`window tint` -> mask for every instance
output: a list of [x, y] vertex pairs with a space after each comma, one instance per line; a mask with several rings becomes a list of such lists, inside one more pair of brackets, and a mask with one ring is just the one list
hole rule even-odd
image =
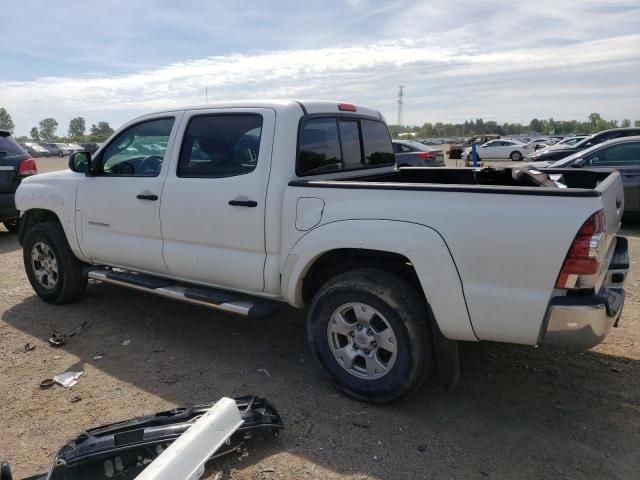
[[262, 127], [262, 117], [256, 114], [238, 115], [220, 115], [205, 115], [192, 118], [187, 128], [181, 149], [178, 170], [178, 177], [209, 178], [234, 176], [245, 174], [254, 170], [257, 165]]
[[585, 165], [593, 166], [608, 167], [640, 166], [640, 143], [625, 143], [602, 149], [585, 158]]
[[119, 134], [106, 148], [101, 158], [103, 175], [144, 176], [158, 176], [160, 172], [171, 130], [174, 122], [174, 118], [164, 118], [140, 123], [130, 127]]
[[307, 120], [301, 128], [299, 145], [298, 162], [298, 174], [303, 175], [353, 169], [385, 164], [390, 165], [395, 164], [394, 148], [386, 125], [381, 122], [367, 120], [326, 117]]
[[365, 160], [365, 164], [373, 166], [376, 165], [391, 164], [395, 163], [395, 158], [393, 153], [390, 135], [387, 127], [384, 123], [370, 120], [362, 120], [361, 123]]
[[341, 169], [342, 163], [336, 118], [319, 118], [306, 121], [301, 132], [299, 151], [299, 162], [301, 173], [318, 173], [324, 171], [333, 171]]
[[15, 140], [12, 136], [4, 136], [0, 135], [0, 158], [4, 157], [20, 155], [24, 155], [26, 152]]
[[339, 120], [340, 138], [342, 147], [343, 161], [343, 168], [348, 169], [362, 167], [362, 155], [360, 147], [360, 135], [359, 133], [358, 120]]

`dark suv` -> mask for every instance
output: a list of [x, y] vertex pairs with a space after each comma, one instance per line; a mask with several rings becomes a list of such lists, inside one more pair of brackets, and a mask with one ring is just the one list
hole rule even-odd
[[2, 222], [9, 232], [13, 233], [17, 232], [20, 213], [15, 207], [14, 198], [15, 191], [23, 178], [37, 173], [36, 163], [25, 149], [18, 144], [8, 131], [0, 130], [0, 222]]
[[564, 148], [551, 149], [542, 149], [528, 155], [526, 161], [555, 161], [560, 160], [582, 150], [599, 144], [603, 142], [618, 138], [632, 136], [636, 136], [640, 135], [640, 128], [629, 127], [631, 128], [620, 128], [604, 130]]

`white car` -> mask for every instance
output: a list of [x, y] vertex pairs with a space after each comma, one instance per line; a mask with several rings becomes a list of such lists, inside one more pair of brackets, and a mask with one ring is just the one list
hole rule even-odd
[[[535, 144], [525, 144], [519, 141], [510, 139], [498, 139], [491, 140], [476, 148], [479, 160], [498, 159], [509, 159], [513, 161], [520, 161], [529, 153], [535, 150]], [[471, 159], [471, 147], [467, 147], [463, 154], [463, 158]]]
[[[459, 372], [457, 341], [489, 341], [588, 348], [602, 341], [620, 317], [624, 300], [623, 286], [629, 262], [626, 238], [617, 236], [624, 203], [621, 175], [616, 171], [555, 170], [565, 188], [560, 188], [547, 174], [531, 169], [504, 168], [485, 171], [439, 167], [397, 169], [389, 130], [380, 111], [358, 105], [324, 101], [249, 101], [170, 109], [137, 118], [121, 128], [94, 156], [82, 151], [71, 154], [68, 170], [35, 175], [22, 180], [14, 199], [21, 214], [20, 239], [27, 276], [37, 295], [51, 304], [67, 303], [83, 295], [90, 278], [93, 296], [117, 295], [115, 289], [101, 287], [102, 282], [247, 317], [271, 317], [283, 304], [307, 309], [307, 335], [312, 353], [340, 389], [357, 398], [378, 403], [394, 401], [417, 389], [434, 371], [447, 388], [457, 383]], [[223, 334], [211, 339], [211, 348], [224, 341]], [[518, 153], [521, 144], [500, 140]], [[165, 147], [148, 154], [148, 146], [160, 143]]]

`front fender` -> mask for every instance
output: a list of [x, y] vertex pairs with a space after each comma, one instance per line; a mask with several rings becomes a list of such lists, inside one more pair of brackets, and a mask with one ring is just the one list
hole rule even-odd
[[308, 232], [297, 241], [290, 251], [284, 263], [282, 278], [282, 291], [286, 300], [293, 305], [299, 307], [303, 307], [302, 290], [303, 279], [315, 261], [324, 254], [336, 249], [359, 248], [399, 254], [408, 258], [414, 266], [426, 298], [430, 305], [441, 332], [447, 339], [473, 341], [477, 340], [472, 328], [467, 308], [462, 285], [457, 269], [445, 241], [438, 232], [431, 228], [420, 224], [391, 220], [345, 220], [325, 224]]
[[31, 211], [38, 210], [44, 210], [54, 213], [58, 218], [64, 231], [71, 250], [79, 259], [86, 260], [79, 248], [75, 225], [75, 203], [77, 182], [66, 179], [62, 181], [58, 178], [47, 181], [38, 181], [40, 177], [48, 178], [49, 173], [30, 177], [21, 183], [16, 192], [15, 197], [16, 206], [20, 211], [23, 217]]

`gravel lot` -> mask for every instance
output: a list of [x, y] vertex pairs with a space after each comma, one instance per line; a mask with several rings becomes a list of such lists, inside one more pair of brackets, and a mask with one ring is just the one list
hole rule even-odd
[[[245, 451], [211, 463], [206, 478], [227, 479], [383, 479], [426, 478], [638, 479], [640, 472], [640, 269], [634, 261], [627, 283], [627, 303], [619, 326], [601, 346], [581, 354], [488, 343], [464, 344], [461, 348], [462, 372], [460, 385], [449, 394], [430, 384], [402, 403], [379, 408], [339, 395], [323, 377], [307, 350], [304, 328], [304, 313], [285, 308], [276, 318], [261, 320], [243, 319], [117, 287], [93, 283], [81, 301], [65, 306], [51, 306], [37, 299], [24, 274], [20, 248], [15, 237], [0, 228], [0, 417], [4, 419], [0, 440], [0, 458], [11, 462], [17, 479], [46, 470], [56, 449], [83, 429], [175, 406], [214, 401], [222, 396], [256, 394], [268, 398], [280, 410], [286, 428], [278, 440], [254, 438]], [[86, 372], [71, 390], [56, 386], [48, 390], [39, 390], [40, 381], [70, 369]], [[68, 332], [88, 319], [94, 323], [60, 349], [54, 349], [45, 341], [53, 331]], [[625, 227], [633, 258], [640, 254], [640, 227]], [[38, 159], [39, 171], [64, 167], [67, 159]], [[31, 352], [20, 351], [27, 342], [36, 346]]]

